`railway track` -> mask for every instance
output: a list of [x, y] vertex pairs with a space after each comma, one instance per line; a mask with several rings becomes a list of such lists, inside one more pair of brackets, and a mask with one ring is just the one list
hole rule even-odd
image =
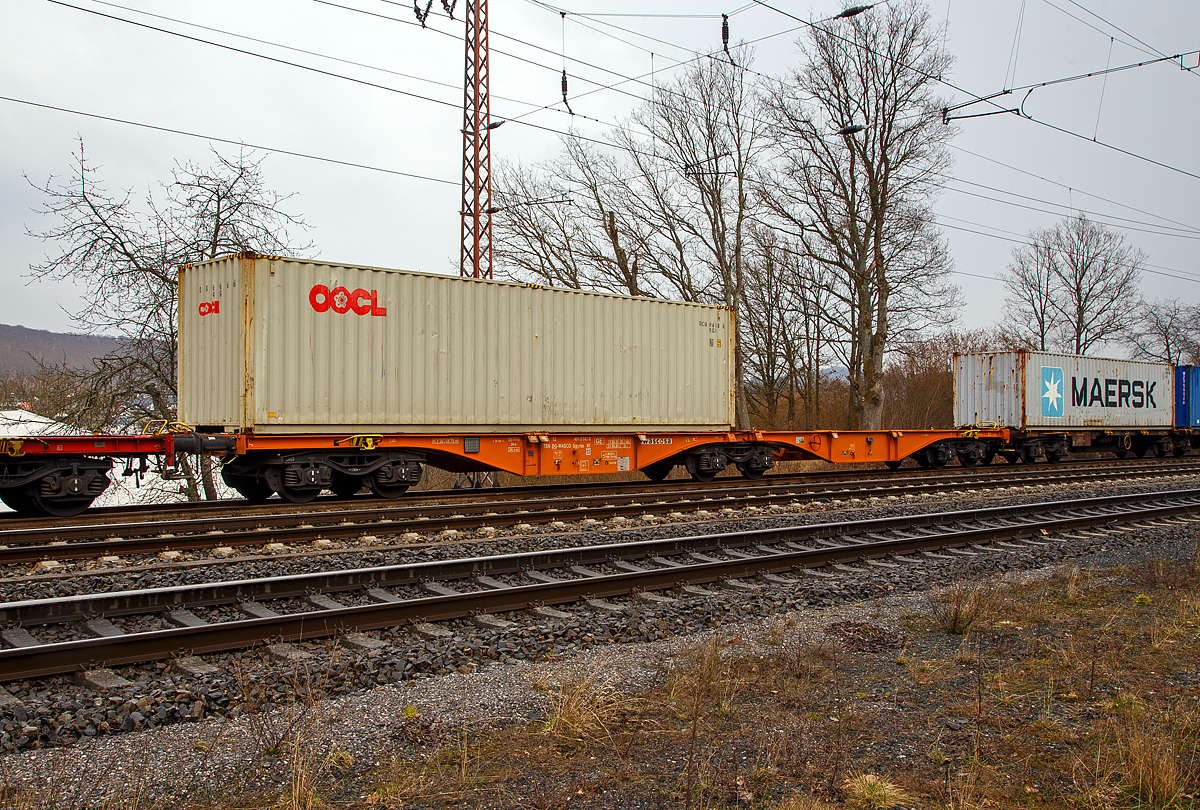
[[497, 500], [467, 502], [414, 504], [360, 507], [307, 511], [97, 524], [56, 525], [0, 529], [0, 565], [151, 554], [222, 547], [231, 548], [275, 543], [296, 544], [323, 538], [329, 540], [398, 535], [509, 526], [547, 521], [600, 520], [659, 512], [685, 513], [751, 507], [767, 507], [819, 500], [833, 501], [955, 492], [967, 487], [978, 489], [1104, 482], [1200, 472], [1200, 460], [1134, 466], [1123, 464], [1065, 468], [1037, 467], [994, 468], [986, 471], [948, 472], [897, 479], [893, 476], [842, 477], [836, 481], [802, 479], [777, 483], [769, 479], [751, 483], [731, 478], [734, 483], [717, 488], [692, 485], [672, 489], [662, 485], [592, 494]]
[[[11, 649], [0, 650], [0, 682], [78, 671], [83, 668], [145, 662], [249, 647], [265, 641], [288, 642], [347, 634], [349, 645], [383, 646], [362, 631], [408, 625], [436, 636], [428, 622], [522, 610], [585, 600], [590, 610], [619, 612], [623, 607], [602, 600], [637, 594], [660, 601], [677, 598], [656, 593], [666, 589], [681, 588], [681, 595], [704, 592], [703, 585], [720, 581], [724, 587], [751, 589], [759, 586], [745, 579], [785, 586], [798, 581], [780, 574], [860, 561], [869, 566], [893, 567], [922, 562], [916, 555], [972, 555], [1069, 540], [1072, 532], [1109, 531], [1112, 525], [1200, 520], [1200, 488], [992, 508], [645, 541], [290, 576], [86, 595], [0, 604], [0, 623], [10, 626], [0, 634]], [[39, 627], [41, 635], [70, 622], [83, 624], [78, 630], [98, 637], [42, 642], [24, 627]], [[148, 616], [163, 617], [173, 628], [126, 633], [119, 624]]]
[[103, 507], [93, 507], [83, 515], [67, 518], [27, 518], [11, 513], [0, 513], [0, 530], [48, 530], [55, 527], [72, 528], [87, 525], [95, 527], [140, 521], [174, 521], [180, 518], [200, 520], [215, 517], [270, 517], [305, 515], [318, 520], [321, 513], [439, 504], [470, 504], [484, 499], [493, 503], [544, 498], [571, 498], [622, 494], [690, 491], [704, 492], [760, 486], [809, 485], [820, 487], [867, 481], [903, 481], [927, 479], [932, 476], [983, 477], [996, 474], [1035, 475], [1049, 470], [1064, 471], [1097, 469], [1126, 470], [1159, 469], [1200, 464], [1200, 457], [1116, 461], [1112, 459], [1069, 460], [1050, 465], [999, 464], [974, 468], [952, 467], [932, 471], [913, 467], [894, 471], [883, 469], [837, 470], [797, 473], [775, 473], [753, 481], [734, 475], [719, 477], [706, 484], [683, 478], [658, 482], [644, 481], [511, 486], [494, 488], [411, 491], [398, 501], [384, 501], [365, 495], [344, 499], [327, 494], [307, 504], [295, 504], [272, 498], [265, 504], [253, 504], [238, 497], [225, 500]]

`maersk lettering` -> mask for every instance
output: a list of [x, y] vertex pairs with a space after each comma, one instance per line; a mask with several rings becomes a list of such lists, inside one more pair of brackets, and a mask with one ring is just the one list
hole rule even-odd
[[1088, 377], [1078, 378], [1072, 377], [1071, 390], [1071, 405], [1077, 407], [1099, 407], [1110, 408], [1131, 407], [1137, 409], [1158, 407], [1154, 398], [1154, 391], [1157, 381], [1150, 381], [1104, 378], [1093, 378], [1090, 382]]

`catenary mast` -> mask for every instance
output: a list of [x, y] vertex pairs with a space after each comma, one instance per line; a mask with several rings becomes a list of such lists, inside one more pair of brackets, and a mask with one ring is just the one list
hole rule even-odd
[[492, 259], [491, 216], [494, 211], [491, 205], [490, 136], [491, 131], [489, 89], [487, 0], [467, 0], [465, 12], [465, 65], [463, 141], [464, 151], [462, 186], [462, 218], [460, 275], [481, 278], [493, 278]]

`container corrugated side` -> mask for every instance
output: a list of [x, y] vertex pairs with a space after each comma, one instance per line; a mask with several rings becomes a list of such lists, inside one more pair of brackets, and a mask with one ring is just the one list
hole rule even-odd
[[[389, 270], [271, 258], [242, 259], [244, 319], [251, 333], [246, 343], [246, 390], [241, 418], [219, 423], [261, 432], [467, 432], [582, 429], [586, 431], [728, 429], [732, 423], [732, 315], [726, 308]], [[237, 337], [214, 341], [219, 351], [237, 351]], [[196, 271], [194, 285], [209, 268], [200, 264], [181, 275], [181, 285]], [[212, 425], [196, 413], [191, 419]]]
[[178, 404], [179, 420], [194, 426], [239, 425], [243, 418], [242, 404], [245, 386], [244, 341], [245, 332], [243, 300], [246, 289], [242, 282], [242, 266], [240, 258], [232, 256], [182, 268], [178, 278], [179, 324], [177, 366]]
[[1050, 430], [1067, 429], [1169, 428], [1173, 423], [1173, 374], [1171, 365], [1117, 359], [1021, 351], [955, 355], [955, 422], [961, 426], [993, 422], [1009, 427]]
[[1176, 375], [1175, 385], [1176, 427], [1192, 429], [1200, 429], [1200, 366], [1177, 366], [1175, 371]]
[[1023, 423], [1021, 375], [1020, 370], [1021, 357], [1018, 352], [981, 354], [955, 354], [953, 359], [954, 371], [955, 410], [954, 417], [956, 426], [972, 426], [990, 424], [1005, 426], [1017, 426]]

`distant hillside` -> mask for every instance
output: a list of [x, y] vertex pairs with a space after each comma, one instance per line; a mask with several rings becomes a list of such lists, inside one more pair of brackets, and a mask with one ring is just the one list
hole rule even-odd
[[118, 342], [116, 338], [60, 333], [17, 326], [0, 324], [0, 376], [13, 372], [29, 372], [37, 369], [36, 358], [45, 362], [60, 363], [64, 361], [72, 367], [89, 367], [92, 359], [106, 354], [117, 348]]

